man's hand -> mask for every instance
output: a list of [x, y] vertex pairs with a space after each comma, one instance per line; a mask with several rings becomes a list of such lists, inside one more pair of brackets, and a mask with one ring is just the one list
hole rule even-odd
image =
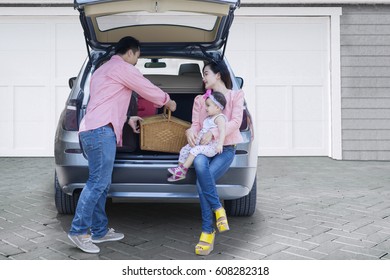
[[143, 119], [141, 117], [137, 116], [131, 116], [129, 119], [128, 123], [130, 127], [131, 127], [135, 134], [136, 133], [140, 133], [139, 127], [138, 125], [138, 121], [142, 121]]
[[164, 105], [173, 112], [176, 110], [176, 106], [177, 106], [175, 101], [173, 100], [171, 100]]

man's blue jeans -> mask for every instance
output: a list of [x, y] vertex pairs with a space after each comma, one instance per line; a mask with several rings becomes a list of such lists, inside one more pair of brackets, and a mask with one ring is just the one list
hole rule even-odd
[[234, 158], [236, 148], [233, 146], [228, 146], [223, 148], [223, 152], [211, 158], [201, 154], [196, 157], [194, 161], [194, 165], [197, 176], [197, 188], [199, 196], [202, 218], [202, 232], [211, 233], [214, 231], [214, 211], [222, 206], [216, 188], [216, 181], [224, 175], [229, 168]]
[[110, 186], [116, 151], [116, 137], [111, 126], [107, 125], [96, 129], [82, 132], [79, 135], [82, 147], [88, 159], [89, 169], [89, 178], [80, 195], [75, 214], [69, 233], [71, 235], [83, 235], [89, 233], [89, 229], [94, 238], [100, 238], [106, 235], [108, 229], [107, 227], [108, 221], [105, 210], [107, 194]]

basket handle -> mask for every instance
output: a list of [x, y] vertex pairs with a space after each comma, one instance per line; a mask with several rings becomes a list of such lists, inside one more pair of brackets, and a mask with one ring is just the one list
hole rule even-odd
[[171, 117], [171, 111], [168, 107], [164, 106], [164, 111], [163, 112], [165, 116], [168, 115], [168, 121], [170, 121]]

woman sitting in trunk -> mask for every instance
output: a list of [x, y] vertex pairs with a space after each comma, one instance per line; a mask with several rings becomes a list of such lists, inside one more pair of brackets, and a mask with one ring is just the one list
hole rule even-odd
[[[223, 94], [226, 100], [226, 105], [222, 113], [227, 117], [225, 135], [222, 152], [217, 154], [213, 157], [208, 157], [200, 153], [194, 160], [194, 165], [197, 176], [197, 188], [199, 195], [202, 217], [202, 231], [199, 242], [195, 248], [195, 253], [199, 255], [208, 255], [213, 249], [215, 236], [214, 221], [214, 215], [215, 213], [216, 225], [219, 232], [223, 232], [229, 230], [228, 222], [225, 211], [220, 202], [216, 187], [216, 181], [224, 175], [233, 161], [237, 144], [243, 141], [241, 134], [239, 130], [242, 121], [244, 104], [244, 94], [242, 90], [232, 90], [232, 83], [229, 71], [225, 63], [222, 61], [206, 64], [203, 69], [203, 81], [206, 90], [218, 91]], [[203, 94], [195, 97], [192, 115], [192, 125], [186, 132], [188, 142], [191, 147], [195, 147], [197, 137], [202, 128], [203, 121], [208, 117], [206, 109], [206, 100]], [[217, 128], [212, 128], [201, 137], [200, 144], [205, 145], [214, 139], [219, 139], [219, 133]]]

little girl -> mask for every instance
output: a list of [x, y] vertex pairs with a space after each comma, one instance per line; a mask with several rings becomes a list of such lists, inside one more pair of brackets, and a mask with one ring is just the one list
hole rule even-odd
[[[208, 157], [212, 157], [219, 153], [221, 153], [223, 149], [223, 145], [225, 137], [225, 131], [226, 117], [222, 112], [226, 105], [226, 100], [224, 95], [219, 92], [211, 92], [211, 90], [207, 90], [203, 97], [205, 98], [206, 110], [208, 117], [204, 120], [202, 128], [197, 137], [196, 146], [192, 147], [188, 144], [181, 149], [179, 157], [179, 165], [176, 167], [167, 169], [173, 175], [167, 179], [172, 182], [185, 179], [188, 169], [192, 164], [195, 158], [199, 154], [203, 154]], [[219, 139], [210, 141], [207, 145], [199, 145], [203, 135], [211, 129], [217, 127], [218, 127], [219, 133]]]

